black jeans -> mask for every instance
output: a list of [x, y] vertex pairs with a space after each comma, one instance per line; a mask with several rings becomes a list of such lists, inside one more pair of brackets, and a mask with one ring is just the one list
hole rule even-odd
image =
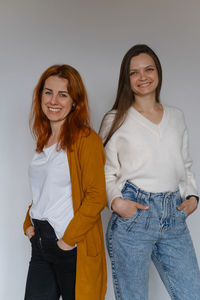
[[58, 300], [61, 295], [63, 300], [74, 300], [75, 298], [76, 265], [77, 249], [75, 248], [69, 251], [65, 251], [59, 248], [56, 241], [58, 240], [52, 227], [47, 221], [34, 220], [35, 234], [30, 240], [32, 245], [32, 254], [27, 279], [25, 295], [25, 300]]

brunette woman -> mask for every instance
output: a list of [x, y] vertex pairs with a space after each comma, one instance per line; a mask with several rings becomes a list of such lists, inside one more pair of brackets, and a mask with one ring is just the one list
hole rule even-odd
[[188, 148], [188, 133], [183, 114], [179, 109], [160, 104], [160, 92], [162, 81], [162, 69], [157, 55], [147, 45], [136, 45], [129, 50], [122, 61], [117, 95], [115, 103], [111, 111], [104, 118], [100, 132], [104, 142], [107, 159], [105, 167], [109, 204], [113, 212], [107, 231], [107, 245], [111, 261], [115, 294], [117, 300], [148, 300], [148, 281], [150, 261], [152, 259], [171, 298], [175, 300], [200, 300], [200, 274], [194, 249], [186, 223], [186, 218], [197, 208], [198, 196], [194, 177], [191, 171], [191, 161]]
[[106, 292], [106, 266], [100, 213], [106, 204], [106, 196], [104, 174], [104, 152], [102, 142], [96, 133], [90, 128], [87, 95], [80, 75], [74, 68], [68, 65], [54, 65], [47, 69], [42, 75], [36, 87], [34, 92], [31, 116], [33, 133], [36, 139], [36, 152], [30, 165], [29, 172], [30, 183], [32, 194], [32, 203], [28, 210], [24, 224], [24, 232], [31, 241], [32, 253], [27, 279], [25, 300], [57, 300], [61, 295], [63, 300], [83, 300], [94, 299], [103, 300]]

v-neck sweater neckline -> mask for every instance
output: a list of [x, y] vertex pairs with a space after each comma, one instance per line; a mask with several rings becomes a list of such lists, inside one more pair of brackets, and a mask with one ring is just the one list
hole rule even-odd
[[161, 137], [164, 129], [166, 125], [168, 120], [168, 116], [167, 107], [163, 105], [163, 115], [161, 121], [157, 124], [154, 123], [144, 116], [139, 112], [132, 106], [131, 106], [129, 111], [131, 115], [132, 115], [145, 127], [151, 131], [155, 134]]

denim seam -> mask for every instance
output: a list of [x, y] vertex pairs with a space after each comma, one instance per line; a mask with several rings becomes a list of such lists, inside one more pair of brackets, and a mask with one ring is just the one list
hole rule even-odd
[[121, 191], [122, 194], [126, 189], [127, 185], [127, 183], [126, 181]]
[[47, 296], [48, 297], [47, 300], [52, 293], [52, 289], [53, 287], [51, 285], [51, 290], [49, 290], [49, 292]]
[[113, 219], [113, 214], [110, 221], [110, 223], [108, 226], [106, 237], [106, 242], [111, 262], [112, 272], [113, 283], [114, 287], [115, 295], [116, 296], [118, 300], [121, 300], [121, 296], [119, 290], [119, 286], [116, 269], [115, 264], [113, 257], [113, 248], [112, 244], [113, 236], [112, 230], [113, 232], [114, 227], [117, 217], [116, 215]]
[[128, 227], [126, 231], [128, 232], [133, 228], [136, 223], [138, 218], [141, 216], [142, 212], [143, 211], [138, 211], [137, 214], [131, 223]]
[[121, 298], [119, 290], [119, 285], [117, 275], [115, 264], [115, 260], [113, 259], [113, 255], [112, 238], [112, 234], [111, 234], [108, 240], [109, 252], [111, 263], [113, 276], [112, 276], [113, 278], [114, 288], [118, 298], [120, 300]]
[[127, 188], [131, 186], [132, 189], [134, 189], [135, 197], [135, 199], [137, 199], [139, 194], [140, 194], [140, 190], [135, 188], [134, 184], [128, 180], [127, 180], [124, 185], [121, 191], [122, 195], [126, 190]]
[[[156, 267], [160, 269], [161, 272], [165, 274], [169, 285], [170, 291], [168, 290], [169, 293], [173, 300], [176, 300], [175, 294], [170, 280], [168, 274], [164, 269], [163, 265], [159, 258], [152, 252], [152, 257], [153, 255], [156, 261], [156, 263], [155, 262], [154, 260], [154, 264], [156, 264], [156, 266]], [[164, 282], [163, 282], [165, 286], [166, 286]]]

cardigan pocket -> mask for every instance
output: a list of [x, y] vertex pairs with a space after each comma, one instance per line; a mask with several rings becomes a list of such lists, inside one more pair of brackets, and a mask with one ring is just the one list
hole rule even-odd
[[101, 235], [98, 224], [97, 222], [92, 229], [87, 233], [86, 240], [86, 247], [87, 255], [90, 256], [94, 257], [98, 255], [101, 251], [102, 248]]

